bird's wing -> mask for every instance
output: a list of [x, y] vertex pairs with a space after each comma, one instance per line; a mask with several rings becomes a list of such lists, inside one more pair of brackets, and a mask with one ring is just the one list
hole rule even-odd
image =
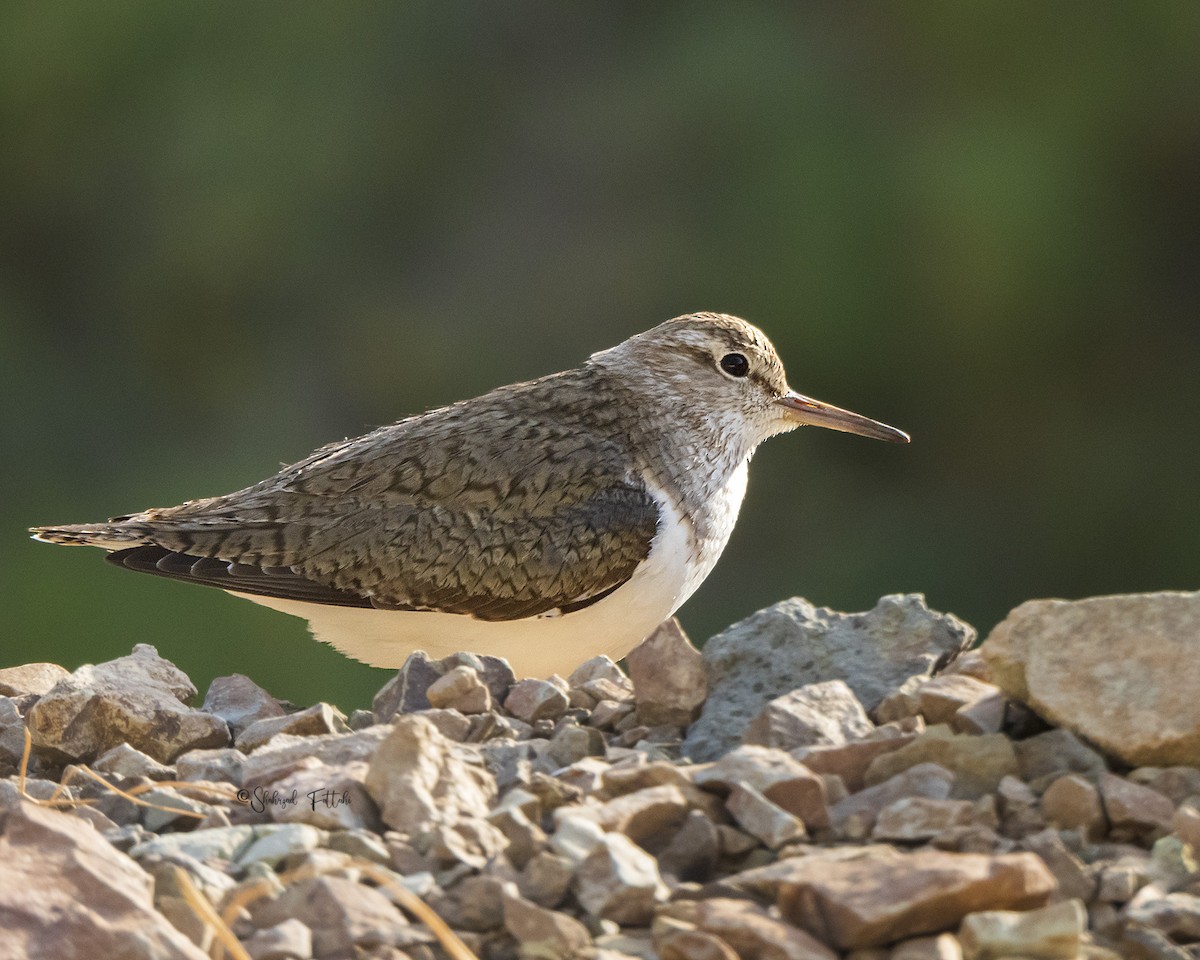
[[519, 410], [481, 430], [477, 403], [406, 421], [321, 450], [262, 483], [230, 495], [137, 514], [102, 525], [45, 529], [39, 536], [59, 542], [93, 542], [113, 550], [109, 559], [130, 569], [250, 594], [329, 604], [460, 613], [487, 620], [507, 620], [569, 611], [592, 603], [621, 586], [648, 555], [658, 527], [658, 506], [643, 485], [629, 476], [627, 457], [615, 441], [582, 440], [576, 425], [541, 421]]

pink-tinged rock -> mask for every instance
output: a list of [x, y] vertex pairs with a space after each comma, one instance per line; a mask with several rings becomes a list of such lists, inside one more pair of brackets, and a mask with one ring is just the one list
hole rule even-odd
[[739, 957], [752, 957], [761, 960], [836, 960], [836, 954], [809, 934], [783, 921], [775, 912], [748, 900], [719, 898], [676, 901], [658, 911], [655, 919], [668, 918], [693, 926], [718, 938], [734, 950]]
[[461, 746], [444, 738], [429, 721], [417, 715], [403, 715], [380, 744], [370, 762], [364, 785], [379, 809], [384, 823], [404, 833], [415, 835], [441, 824], [452, 826], [461, 818], [486, 818], [496, 791], [495, 779], [466, 753]]
[[1066, 774], [1053, 781], [1043, 794], [1041, 802], [1042, 812], [1048, 822], [1061, 829], [1081, 828], [1088, 837], [1100, 837], [1106, 830], [1107, 824], [1098, 789], [1089, 780], [1078, 774]]
[[591, 938], [585, 926], [569, 915], [544, 908], [507, 890], [503, 894], [502, 906], [505, 929], [520, 945], [525, 945], [527, 950], [537, 950], [537, 956], [554, 960], [576, 956], [591, 944]]
[[1100, 776], [1097, 784], [1107, 819], [1113, 828], [1123, 827], [1137, 831], [1155, 831], [1170, 832], [1174, 806], [1169, 799], [1153, 789], [1136, 784], [1114, 774], [1106, 773]]
[[969, 801], [918, 797], [908, 797], [896, 801], [883, 809], [877, 817], [872, 834], [874, 840], [897, 842], [914, 842], [930, 840], [947, 830], [956, 827], [980, 825], [991, 827], [996, 827], [994, 814], [990, 818], [978, 810], [975, 804]]
[[434, 709], [454, 709], [463, 714], [475, 714], [484, 713], [492, 709], [493, 704], [490, 691], [479, 675], [477, 671], [466, 665], [460, 665], [448, 671], [428, 687], [425, 695]]
[[860, 857], [834, 860], [817, 857], [793, 857], [779, 864], [786, 876], [779, 884], [778, 904], [784, 916], [825, 943], [843, 950], [876, 946], [957, 926], [966, 915], [982, 910], [1023, 910], [1043, 906], [1056, 889], [1054, 877], [1038, 857], [1028, 853], [993, 855], [952, 853], [924, 848], [907, 854], [889, 848], [870, 848]]
[[701, 653], [694, 647], [676, 619], [672, 618], [662, 624], [627, 655], [626, 660], [635, 694], [639, 719], [648, 726], [668, 725], [687, 726], [695, 719], [707, 696], [708, 688], [707, 675]]
[[525, 679], [516, 683], [509, 692], [504, 702], [504, 709], [519, 719], [532, 724], [544, 719], [553, 721], [565, 714], [569, 704], [567, 695], [556, 685], [548, 681], [535, 679]]
[[576, 900], [594, 918], [611, 920], [622, 925], [641, 926], [648, 924], [657, 904], [666, 900], [670, 892], [662, 881], [655, 859], [623, 835], [614, 832], [605, 835], [580, 865], [575, 877]]
[[258, 720], [283, 716], [286, 712], [279, 702], [266, 691], [244, 675], [234, 674], [215, 678], [210, 685], [205, 697], [202, 709], [226, 721], [235, 738], [247, 727]]
[[97, 665], [85, 665], [57, 683], [31, 707], [27, 719], [34, 746], [87, 762], [124, 742], [163, 763], [170, 763], [182, 752], [198, 748], [223, 747], [229, 744], [229, 729], [223, 719], [185, 705], [198, 692], [186, 675], [149, 645], [138, 644], [130, 655]]
[[762, 793], [750, 786], [737, 786], [726, 801], [726, 808], [743, 830], [759, 839], [770, 849], [777, 849], [785, 844], [804, 839], [807, 835], [804, 823], [792, 814], [766, 798]]
[[846, 788], [852, 793], [863, 789], [866, 770], [877, 757], [896, 750], [915, 739], [916, 734], [902, 734], [890, 737], [875, 737], [841, 745], [816, 745], [793, 750], [791, 755], [814, 773], [835, 775], [841, 778]]
[[851, 689], [841, 679], [804, 685], [767, 703], [746, 729], [742, 742], [789, 750], [816, 744], [843, 744], [866, 737], [875, 729], [863, 707]]
[[69, 957], [132, 958], [139, 960], [203, 960], [207, 956], [153, 907], [153, 879], [133, 860], [110, 845], [94, 828], [77, 817], [24, 803], [8, 812], [0, 847], [0, 956], [30, 960], [62, 960]]
[[1069, 728], [1132, 765], [1200, 764], [1200, 677], [1193, 643], [1185, 642], [1200, 635], [1200, 593], [1165, 592], [1088, 598], [1080, 601], [1040, 600], [1023, 603], [995, 628], [982, 648], [998, 686], [1056, 726]]
[[904, 771], [884, 782], [857, 792], [834, 804], [829, 810], [832, 823], [852, 837], [860, 839], [869, 835], [879, 813], [886, 807], [898, 800], [908, 797], [926, 797], [943, 800], [951, 794], [955, 774], [935, 764], [920, 764]]

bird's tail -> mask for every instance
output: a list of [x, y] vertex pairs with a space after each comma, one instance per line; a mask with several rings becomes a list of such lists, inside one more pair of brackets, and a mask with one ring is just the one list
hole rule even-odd
[[100, 523], [34, 527], [29, 529], [34, 539], [43, 542], [67, 545], [86, 545], [116, 550], [149, 543], [147, 526], [143, 523], [129, 522], [128, 518], [117, 518], [108, 522]]

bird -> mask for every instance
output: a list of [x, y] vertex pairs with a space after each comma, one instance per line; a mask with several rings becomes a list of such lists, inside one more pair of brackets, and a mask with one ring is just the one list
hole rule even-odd
[[910, 436], [896, 428], [791, 390], [779, 355], [762, 330], [733, 315], [703, 312], [676, 317], [598, 353], [574, 369], [503, 387], [326, 446], [240, 491], [86, 524], [32, 527], [36, 541], [104, 548], [111, 563], [130, 570], [213, 587], [308, 621], [312, 634], [352, 658], [378, 667], [399, 668], [415, 650], [438, 659], [459, 652], [505, 658], [517, 676], [550, 678], [602, 653], [617, 661], [678, 610], [708, 576], [730, 538], [746, 490], [749, 460], [761, 442], [807, 424], [903, 444]]

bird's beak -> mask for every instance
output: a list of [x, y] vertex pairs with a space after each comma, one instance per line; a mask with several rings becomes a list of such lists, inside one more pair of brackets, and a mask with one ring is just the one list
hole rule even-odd
[[884, 441], [906, 443], [910, 441], [909, 435], [899, 429], [832, 405], [790, 391], [776, 401], [784, 408], [789, 419], [800, 425], [813, 425]]

